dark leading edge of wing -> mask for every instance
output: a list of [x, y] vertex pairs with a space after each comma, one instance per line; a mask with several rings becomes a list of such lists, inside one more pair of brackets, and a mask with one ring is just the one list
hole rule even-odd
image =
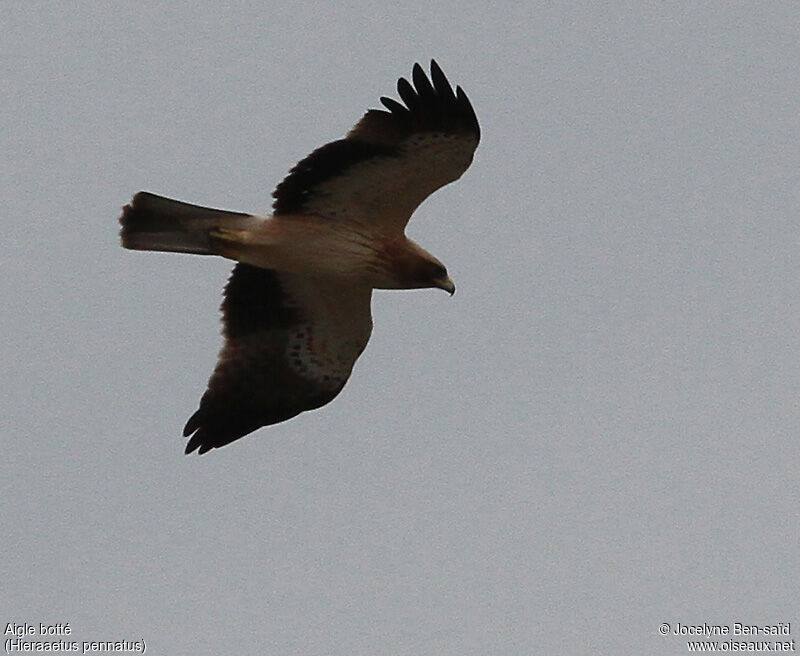
[[231, 340], [270, 330], [285, 330], [296, 324], [299, 319], [299, 314], [296, 308], [291, 307], [281, 285], [278, 272], [239, 262], [234, 268], [224, 291], [224, 298], [221, 308], [223, 315], [223, 333], [226, 339]]
[[334, 141], [316, 150], [296, 165], [274, 191], [274, 214], [289, 214], [302, 212], [306, 201], [315, 186], [343, 174], [351, 166], [373, 157], [401, 155], [403, 141], [415, 134], [436, 132], [440, 133], [472, 136], [477, 144], [480, 138], [480, 129], [476, 115], [467, 96], [458, 85], [454, 91], [438, 64], [432, 59], [430, 80], [418, 63], [414, 65], [412, 73], [413, 85], [403, 77], [398, 80], [397, 91], [404, 104], [385, 96], [380, 99], [386, 110], [370, 109], [345, 139]]
[[295, 320], [294, 312], [286, 308], [284, 296], [276, 272], [238, 262], [225, 289], [225, 296], [222, 307], [225, 342], [220, 358], [198, 409], [188, 420], [183, 432], [186, 437], [191, 436], [186, 448], [186, 454], [198, 449], [203, 453], [212, 448], [222, 446], [269, 422], [269, 404], [264, 408], [258, 407], [258, 391], [271, 388], [268, 368], [256, 375], [257, 369], [246, 366], [246, 359], [235, 357], [236, 351], [230, 352], [231, 343], [263, 331], [282, 330]]

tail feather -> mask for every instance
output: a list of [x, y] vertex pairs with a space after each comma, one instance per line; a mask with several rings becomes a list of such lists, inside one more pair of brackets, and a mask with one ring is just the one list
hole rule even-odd
[[139, 192], [133, 198], [130, 204], [126, 205], [119, 220], [122, 227], [120, 235], [122, 246], [128, 249], [203, 254], [215, 254], [210, 237], [210, 231], [217, 227], [243, 228], [258, 220], [253, 215], [203, 207], [174, 200], [146, 192]]

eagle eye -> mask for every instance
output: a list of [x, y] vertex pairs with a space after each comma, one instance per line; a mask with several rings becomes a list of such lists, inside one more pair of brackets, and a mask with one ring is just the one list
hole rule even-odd
[[432, 263], [427, 273], [430, 280], [437, 280], [447, 278], [447, 272], [446, 268], [442, 265], [437, 263]]

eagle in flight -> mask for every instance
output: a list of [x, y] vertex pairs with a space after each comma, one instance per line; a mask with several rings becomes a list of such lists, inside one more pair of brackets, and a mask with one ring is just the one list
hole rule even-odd
[[429, 78], [417, 63], [409, 81], [401, 77], [396, 87], [402, 103], [382, 96], [385, 109], [370, 109], [344, 138], [322, 146], [300, 161], [275, 189], [272, 215], [257, 215], [200, 207], [142, 191], [136, 194], [120, 216], [122, 245], [126, 249], [216, 255], [237, 261], [226, 288], [222, 305], [224, 344], [197, 411], [189, 419], [182, 434], [189, 439], [185, 453], [219, 448], [266, 425], [278, 423], [329, 403], [341, 391], [372, 332], [371, 297], [373, 289], [440, 288], [452, 294], [456, 290], [442, 262], [405, 236], [404, 230], [414, 210], [435, 190], [458, 179], [470, 165], [480, 137], [479, 123], [469, 100], [460, 87], [454, 90], [434, 60]]

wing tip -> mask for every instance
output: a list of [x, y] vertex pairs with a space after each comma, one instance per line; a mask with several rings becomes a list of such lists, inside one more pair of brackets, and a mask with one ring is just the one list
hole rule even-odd
[[202, 447], [202, 435], [199, 429], [201, 423], [199, 408], [187, 421], [182, 432], [184, 438], [191, 436], [186, 446], [184, 453], [188, 455], [196, 450], [200, 449], [199, 454], [206, 452]]
[[[219, 435], [215, 436], [201, 427], [196, 430], [187, 443], [184, 452], [185, 456], [197, 451], [198, 455], [202, 455], [213, 449], [222, 447], [244, 435], [225, 439], [220, 437]], [[184, 435], [186, 438], [188, 435]]]
[[[200, 448], [200, 443], [192, 437], [187, 444], [184, 453], [185, 455], [189, 455]], [[199, 454], [203, 453], [202, 449]]]
[[397, 84], [398, 95], [405, 105], [390, 98], [383, 97], [379, 100], [388, 109], [390, 113], [401, 120], [417, 123], [430, 123], [433, 128], [472, 134], [479, 142], [480, 138], [480, 129], [476, 113], [466, 94], [460, 86], [456, 86], [455, 91], [437, 61], [433, 57], [430, 61], [430, 75], [426, 74], [422, 66], [417, 61], [412, 68], [411, 83], [404, 77], [399, 78]]
[[219, 427], [209, 423], [209, 416], [203, 409], [201, 400], [201, 407], [189, 418], [183, 430], [183, 437], [190, 437], [183, 454], [188, 455], [196, 451], [200, 456], [213, 449], [222, 447], [239, 438], [244, 436], [247, 432], [236, 433], [232, 436], [224, 431], [219, 430]]

